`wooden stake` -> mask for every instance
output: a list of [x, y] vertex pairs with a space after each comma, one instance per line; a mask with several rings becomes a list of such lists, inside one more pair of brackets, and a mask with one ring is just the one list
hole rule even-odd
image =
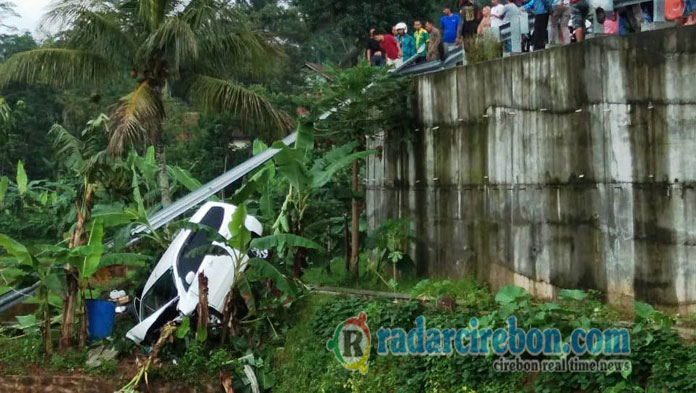
[[196, 335], [200, 341], [204, 341], [207, 336], [207, 330], [209, 317], [208, 296], [208, 280], [204, 273], [200, 273], [198, 277], [199, 291], [198, 320], [198, 329]]

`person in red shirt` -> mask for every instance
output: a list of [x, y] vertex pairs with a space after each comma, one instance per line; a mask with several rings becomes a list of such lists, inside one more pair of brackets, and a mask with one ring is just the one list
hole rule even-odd
[[387, 61], [387, 65], [394, 65], [398, 67], [398, 63], [401, 57], [401, 50], [397, 40], [392, 34], [382, 34], [377, 37], [381, 47], [386, 55]]

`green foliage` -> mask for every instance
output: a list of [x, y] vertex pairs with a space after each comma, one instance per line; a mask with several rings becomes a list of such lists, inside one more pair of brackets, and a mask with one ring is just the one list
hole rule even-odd
[[[52, 85], [59, 88], [71, 85], [75, 85], [86, 82], [99, 85], [105, 81], [105, 75], [115, 71], [114, 64], [96, 54], [75, 49], [59, 48], [39, 48], [14, 55], [4, 62], [0, 70], [0, 86], [6, 86], [12, 83], [35, 83]], [[47, 66], [36, 68], [37, 64], [44, 64]]]
[[289, 281], [285, 275], [274, 266], [265, 260], [258, 258], [253, 258], [248, 261], [253, 270], [249, 273], [249, 277], [257, 280], [260, 279], [267, 279], [274, 283], [275, 286], [285, 294], [289, 296], [294, 295], [297, 291], [294, 285]]
[[[399, 22], [404, 21], [410, 24], [416, 19], [420, 19], [425, 25], [425, 19], [435, 15], [433, 4], [428, 2], [413, 0], [400, 0], [388, 3], [368, 2], [354, 0], [335, 2], [323, 0], [319, 1], [297, 0], [296, 4], [308, 22], [310, 29], [321, 34], [329, 34], [335, 32], [342, 36], [350, 37], [353, 42], [361, 47], [367, 37], [368, 27], [375, 26], [383, 32], [391, 32], [391, 27]], [[437, 8], [437, 12], [442, 10]]]
[[[322, 241], [323, 244], [306, 238], [329, 240], [340, 236], [342, 219], [335, 217], [337, 204], [348, 210], [344, 203], [337, 201], [332, 189], [338, 173], [344, 170], [355, 160], [364, 159], [374, 151], [354, 151], [357, 145], [353, 143], [335, 147], [326, 152], [315, 150], [315, 135], [310, 123], [302, 122], [298, 128], [298, 139], [293, 147], [286, 146], [280, 142], [276, 142], [272, 147], [280, 150], [273, 160], [250, 174], [244, 186], [238, 190], [231, 200], [236, 203], [249, 201], [259, 207], [266, 220], [273, 220], [272, 230], [273, 236], [254, 240], [254, 248], [274, 248], [278, 251], [276, 255], [281, 263], [292, 264], [297, 274], [296, 264], [309, 260], [309, 256], [321, 258], [335, 250], [338, 242]], [[286, 191], [279, 213], [273, 218], [271, 204], [274, 193], [280, 198], [278, 189]], [[255, 148], [256, 153], [264, 150], [265, 146], [256, 141]], [[304, 220], [307, 213], [317, 219], [310, 221]], [[327, 233], [326, 226], [333, 228]], [[318, 203], [325, 200], [327, 204]]]
[[478, 282], [473, 277], [468, 277], [464, 279], [455, 281], [445, 280], [423, 280], [414, 285], [410, 292], [410, 296], [414, 299], [419, 299], [423, 297], [434, 299], [434, 305], [440, 299], [444, 297], [450, 297], [459, 305], [468, 309], [475, 310], [481, 310], [490, 309], [494, 304], [493, 297], [487, 287]]
[[[275, 391], [340, 392], [384, 391], [405, 392], [491, 392], [530, 391], [548, 393], [572, 391], [630, 393], [686, 392], [694, 390], [695, 379], [689, 377], [696, 366], [695, 344], [684, 342], [666, 322], [664, 315], [643, 304], [636, 304], [636, 323], [630, 328], [632, 372], [619, 373], [541, 373], [533, 376], [522, 373], [498, 373], [491, 368], [496, 356], [400, 357], [381, 357], [371, 354], [369, 373], [364, 376], [344, 370], [326, 349], [325, 344], [333, 336], [334, 330], [339, 323], [364, 311], [373, 337], [373, 352], [377, 344], [374, 333], [380, 326], [411, 329], [416, 316], [425, 315], [428, 328], [465, 327], [472, 316], [479, 317], [480, 327], [503, 327], [507, 316], [515, 315], [524, 329], [556, 327], [566, 339], [576, 327], [603, 329], [620, 325], [609, 308], [598, 300], [596, 294], [575, 290], [563, 292], [563, 297], [558, 303], [534, 301], [521, 287], [505, 286], [494, 297], [473, 281], [463, 284], [446, 281], [424, 281], [414, 286], [413, 295], [450, 296], [457, 299], [458, 312], [452, 312], [416, 302], [393, 303], [385, 300], [370, 300], [331, 298], [311, 296], [309, 302], [302, 303], [301, 320], [289, 333], [284, 348], [275, 357], [277, 385]], [[586, 359], [600, 359], [587, 355], [582, 355]], [[486, 297], [487, 301], [475, 301]], [[473, 302], [461, 302], [466, 298]]]
[[583, 291], [581, 290], [572, 290], [564, 289], [559, 292], [559, 299], [564, 300], [570, 300], [581, 301], [586, 299], [589, 295]]
[[190, 341], [176, 357], [175, 364], [154, 370], [150, 379], [157, 377], [170, 380], [176, 380], [179, 384], [197, 387], [204, 381], [212, 379], [219, 380], [221, 371], [231, 374], [235, 392], [251, 393], [252, 389], [244, 371], [244, 365], [251, 366], [262, 392], [273, 386], [273, 381], [269, 373], [268, 363], [263, 356], [258, 356], [251, 352], [239, 352], [231, 346], [209, 348], [206, 344], [196, 341]]
[[[239, 68], [253, 68], [252, 64], [263, 64], [270, 57], [282, 54], [275, 45], [246, 24], [240, 7], [231, 7], [217, 0], [203, 2], [195, 1], [181, 7], [170, 1], [140, 2], [110, 7], [67, 1], [60, 1], [52, 5], [47, 17], [62, 28], [62, 42], [54, 47], [46, 46], [14, 54], [0, 68], [0, 85], [15, 83], [47, 84], [60, 87], [85, 83], [99, 84], [105, 80], [115, 80], [127, 69], [143, 76], [130, 93], [121, 99], [112, 114], [110, 152], [120, 153], [127, 150], [132, 143], [140, 147], [144, 141], [159, 143], [165, 114], [162, 87], [167, 82], [176, 82], [173, 93], [191, 100], [205, 110], [229, 111], [284, 129], [288, 124], [286, 115], [279, 111], [262, 95], [244, 86], [231, 78]], [[150, 3], [160, 5], [151, 8]]]
[[23, 373], [28, 365], [33, 365], [38, 364], [42, 361], [43, 355], [43, 346], [41, 337], [37, 334], [30, 334], [20, 339], [12, 338], [0, 334], [0, 362], [1, 368], [3, 373], [14, 374], [19, 374]]
[[2, 176], [1, 178], [0, 176], [0, 207], [1, 207], [4, 201], [7, 194], [7, 191], [9, 187], [9, 180], [6, 176]]
[[[330, 83], [318, 86], [315, 93], [323, 98], [312, 108], [311, 117], [315, 122], [318, 135], [345, 143], [357, 141], [364, 144], [360, 138], [371, 137], [383, 132], [392, 132], [396, 134], [411, 135], [409, 131], [413, 125], [415, 112], [410, 106], [410, 96], [412, 92], [409, 78], [394, 78], [382, 67], [371, 67], [364, 61], [349, 69], [330, 69], [335, 76]], [[332, 111], [331, 117], [322, 116], [326, 111]]]
[[414, 239], [411, 227], [412, 221], [409, 219], [388, 219], [383, 221], [375, 231], [369, 235], [367, 247], [372, 250], [372, 255], [376, 261], [372, 262], [370, 270], [381, 276], [381, 272], [385, 265], [390, 262], [393, 275], [392, 279], [387, 283], [394, 289], [396, 289], [397, 281], [397, 264], [403, 260], [412, 261], [408, 254], [411, 242]]
[[515, 303], [521, 300], [527, 299], [530, 297], [527, 293], [525, 289], [517, 286], [511, 285], [506, 285], [501, 288], [498, 292], [495, 297], [496, 302], [500, 303], [504, 306]]
[[229, 229], [231, 236], [228, 243], [232, 248], [241, 252], [244, 252], [248, 250], [251, 239], [251, 233], [246, 227], [245, 223], [247, 216], [247, 211], [246, 206], [243, 204], [236, 207], [235, 211], [229, 224]]
[[502, 56], [502, 45], [498, 39], [485, 34], [483, 37], [468, 38], [464, 43], [466, 50], [466, 55], [467, 63], [470, 65], [499, 58]]
[[37, 44], [30, 32], [26, 32], [20, 35], [8, 34], [4, 34], [0, 35], [0, 62], [4, 62], [8, 58], [17, 53], [37, 48]]
[[279, 234], [275, 235], [255, 239], [251, 243], [252, 246], [259, 249], [266, 249], [277, 248], [282, 249], [286, 247], [299, 247], [319, 250], [323, 250], [322, 246], [313, 241], [312, 240], [295, 235], [289, 234]]

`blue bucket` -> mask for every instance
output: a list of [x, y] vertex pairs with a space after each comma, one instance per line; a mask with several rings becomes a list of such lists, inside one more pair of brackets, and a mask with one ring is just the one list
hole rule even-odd
[[87, 299], [85, 303], [88, 320], [88, 330], [89, 340], [92, 341], [100, 340], [110, 336], [113, 330], [116, 304], [114, 302], [95, 299]]

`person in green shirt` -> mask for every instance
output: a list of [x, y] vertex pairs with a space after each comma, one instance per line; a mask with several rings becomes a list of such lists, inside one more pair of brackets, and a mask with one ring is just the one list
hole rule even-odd
[[427, 42], [429, 38], [429, 34], [423, 27], [420, 20], [415, 20], [414, 23], [414, 32], [413, 36], [415, 41], [415, 46], [417, 57], [416, 63], [422, 62], [426, 60], [427, 50]]

